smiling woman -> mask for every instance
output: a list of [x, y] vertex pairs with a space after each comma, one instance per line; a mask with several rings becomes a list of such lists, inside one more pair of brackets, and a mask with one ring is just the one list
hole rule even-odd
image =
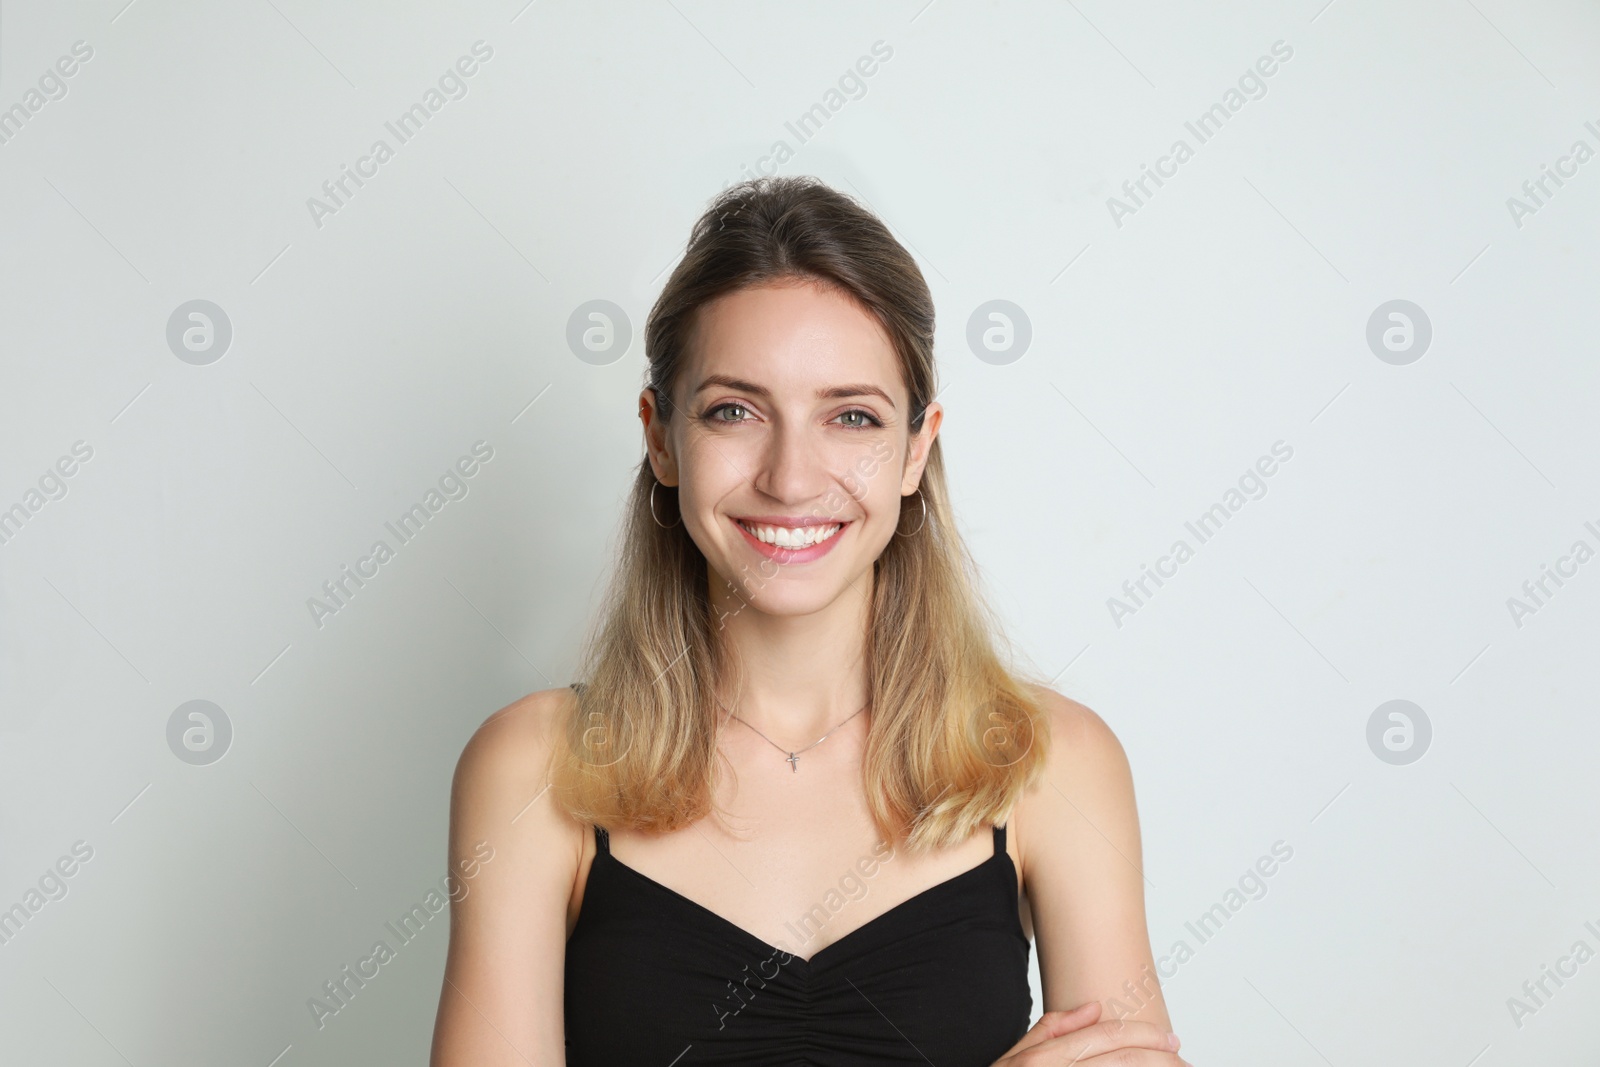
[[[609, 596], [583, 648], [580, 684], [531, 694], [489, 717], [462, 752], [452, 792], [451, 856], [486, 838], [501, 857], [472, 896], [453, 905], [450, 947], [434, 1040], [434, 1067], [494, 1064], [938, 1064], [942, 1067], [1076, 1063], [1084, 1067], [1170, 1067], [1179, 1063], [1159, 988], [1152, 985], [1131, 774], [1119, 743], [1096, 714], [1013, 667], [953, 518], [940, 448], [932, 296], [912, 257], [872, 212], [813, 178], [773, 178], [731, 187], [704, 212], [646, 324], [647, 379], [638, 401], [646, 452], [631, 491]], [[896, 857], [854, 895], [839, 892], [838, 872], [850, 857]], [[1036, 932], [1045, 1013], [1030, 1030], [1029, 952]]]

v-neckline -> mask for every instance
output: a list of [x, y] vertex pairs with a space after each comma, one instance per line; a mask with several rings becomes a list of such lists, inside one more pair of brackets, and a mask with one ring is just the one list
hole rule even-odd
[[934, 893], [946, 889], [983, 872], [1003, 860], [1016, 868], [1007, 850], [1000, 848], [975, 866], [939, 882], [894, 905], [862, 925], [852, 929], [805, 958], [773, 945], [704, 905], [639, 871], [614, 856], [608, 846], [597, 858], [602, 855], [613, 865], [640, 882], [681, 902], [697, 913], [707, 917], [716, 924], [770, 955], [781, 953], [790, 957], [787, 967], [797, 964], [808, 973], [818, 966], [818, 961], [889, 918]]

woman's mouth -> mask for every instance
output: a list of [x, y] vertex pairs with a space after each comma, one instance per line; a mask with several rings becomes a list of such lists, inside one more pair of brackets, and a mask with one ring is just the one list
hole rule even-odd
[[825, 555], [839, 540], [838, 536], [849, 523], [845, 522], [799, 525], [782, 525], [735, 519], [735, 523], [748, 543], [765, 556], [780, 563], [805, 563]]

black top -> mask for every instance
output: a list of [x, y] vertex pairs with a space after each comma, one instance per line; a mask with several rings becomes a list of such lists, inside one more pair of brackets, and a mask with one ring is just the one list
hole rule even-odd
[[[804, 958], [787, 953], [611, 856], [607, 831], [596, 826], [596, 847], [578, 920], [566, 947], [564, 1001], [568, 1067], [701, 1067], [706, 1064], [757, 1067], [860, 1067], [890, 1064], [990, 1067], [1027, 1031], [1033, 1007], [1028, 978], [1030, 945], [1020, 926], [1017, 871], [1005, 848], [1005, 827], [993, 828], [994, 853], [980, 865], [917, 894]], [[791, 923], [797, 945], [849, 902], [843, 893], [830, 892], [812, 913], [806, 931]]]

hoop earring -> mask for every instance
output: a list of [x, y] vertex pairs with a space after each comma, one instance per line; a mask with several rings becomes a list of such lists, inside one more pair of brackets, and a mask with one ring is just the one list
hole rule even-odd
[[651, 515], [656, 524], [664, 528], [671, 528], [681, 523], [681, 513], [678, 521], [671, 524], [665, 524], [661, 523], [656, 513], [655, 496], [655, 490], [662, 484], [657, 481], [652, 484], [649, 501]]
[[[922, 505], [922, 519], [916, 529], [912, 531], [902, 533], [901, 535], [909, 537], [919, 533], [926, 524], [927, 516], [927, 510], [926, 499], [921, 493], [919, 488], [917, 495]], [[897, 526], [897, 533], [901, 533]]]

